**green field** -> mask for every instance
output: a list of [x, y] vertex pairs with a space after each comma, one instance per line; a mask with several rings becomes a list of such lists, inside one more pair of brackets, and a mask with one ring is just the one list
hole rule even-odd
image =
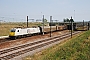
[[[18, 27], [27, 27], [27, 24], [24, 22], [10, 22], [6, 23], [0, 23], [0, 36], [8, 35], [10, 31], [11, 28]], [[42, 26], [42, 23], [37, 22], [35, 23], [30, 23], [29, 21], [29, 25], [28, 23], [29, 27], [38, 26]]]
[[28, 56], [22, 59], [25, 60], [90, 60], [90, 31], [86, 31], [84, 32], [79, 35], [73, 37], [73, 38], [60, 43], [61, 44], [58, 44], [41, 52], [37, 53], [33, 56]]

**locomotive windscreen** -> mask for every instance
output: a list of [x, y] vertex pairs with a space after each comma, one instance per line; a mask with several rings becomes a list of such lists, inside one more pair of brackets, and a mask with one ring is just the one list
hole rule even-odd
[[15, 32], [15, 29], [12, 29], [11, 32]]

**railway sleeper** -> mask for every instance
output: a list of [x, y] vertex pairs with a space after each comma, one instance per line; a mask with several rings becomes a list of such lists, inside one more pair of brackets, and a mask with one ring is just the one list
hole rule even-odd
[[[45, 46], [45, 45], [49, 45], [51, 43], [55, 43], [53, 42], [58, 41], [60, 40], [58, 39], [54, 41], [53, 41], [40, 45], [36, 46], [31, 49], [28, 49], [18, 52], [19, 54], [18, 55], [24, 54], [24, 53], [29, 51], [30, 50], [32, 51], [33, 50], [37, 49], [39, 46], [39, 48]], [[9, 57], [7, 56], [8, 59], [10, 59], [11, 54]], [[16, 54], [14, 55], [14, 54], [11, 56], [17, 56]], [[70, 35], [70, 34], [67, 36], [65, 36], [67, 37], [71, 36]], [[60, 38], [61, 39], [65, 38], [65, 37], [64, 35], [64, 37]], [[75, 34], [74, 32], [73, 35]], [[14, 57], [12, 57], [12, 58], [13, 58]]]

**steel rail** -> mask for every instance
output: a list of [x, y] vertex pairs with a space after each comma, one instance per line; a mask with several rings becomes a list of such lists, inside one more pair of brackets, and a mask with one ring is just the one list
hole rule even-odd
[[[48, 45], [56, 42], [66, 38], [69, 37], [70, 37], [70, 33], [68, 34], [67, 34], [55, 37], [43, 40], [36, 42], [32, 43], [29, 45], [29, 44], [17, 47], [16, 47], [9, 49], [8, 49], [1, 51], [0, 52], [1, 56], [0, 54], [0, 59], [8, 60], [17, 56], [21, 55], [30, 51], [32, 51], [36, 49], [41, 48]], [[74, 32], [73, 35], [78, 33], [79, 32]], [[28, 46], [32, 46], [33, 47], [31, 47]], [[29, 48], [27, 48], [25, 47], [29, 47]], [[22, 49], [24, 48], [26, 48], [26, 49]], [[8, 53], [11, 52], [12, 51], [12, 53]], [[37, 45], [35, 45], [36, 43]], [[35, 46], [33, 46], [34, 44]], [[15, 50], [16, 50], [16, 51], [15, 52]]]
[[[63, 36], [65, 35], [59, 35], [61, 36], [56, 36], [51, 38], [38, 41], [27, 44], [15, 47], [7, 49], [0, 51], [0, 55], [3, 54], [8, 53], [6, 52], [11, 52], [11, 51], [23, 48], [34, 45], [40, 43], [51, 40], [51, 39]], [[69, 33], [64, 34], [67, 35]]]

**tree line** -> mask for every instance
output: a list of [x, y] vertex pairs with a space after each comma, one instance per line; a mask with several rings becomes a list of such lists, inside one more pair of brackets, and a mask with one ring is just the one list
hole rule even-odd
[[75, 22], [73, 21], [75, 20], [71, 19], [66, 18], [66, 20], [64, 17], [63, 22], [72, 22], [70, 21]]

